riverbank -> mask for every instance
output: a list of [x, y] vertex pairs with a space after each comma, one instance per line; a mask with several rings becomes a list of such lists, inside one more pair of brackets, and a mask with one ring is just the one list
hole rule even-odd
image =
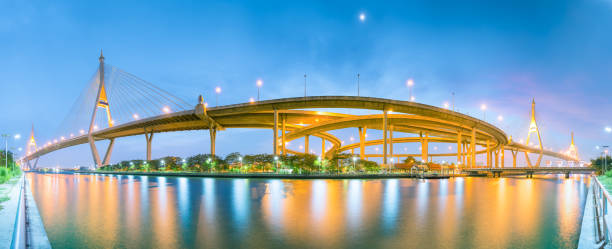
[[0, 204], [0, 218], [0, 241], [7, 242], [0, 245], [0, 249], [6, 248], [10, 248], [14, 242], [19, 248], [25, 247], [26, 239], [30, 247], [35, 248], [51, 248], [46, 233], [45, 229], [30, 189], [26, 181], [23, 176], [10, 178], [6, 183], [0, 185], [0, 197], [2, 201]]
[[[228, 178], [269, 178], [292, 179], [377, 179], [400, 178], [440, 179], [446, 179], [451, 177], [451, 175], [428, 174], [424, 175], [420, 174], [400, 173], [386, 174], [377, 173], [351, 174], [287, 174], [265, 173], [234, 173], [222, 172], [218, 173], [206, 172], [143, 172], [117, 171], [76, 171], [73, 173], [90, 174], [100, 174], [123, 175], [164, 176], [187, 177], [205, 177]], [[454, 175], [458, 177], [462, 175]]]

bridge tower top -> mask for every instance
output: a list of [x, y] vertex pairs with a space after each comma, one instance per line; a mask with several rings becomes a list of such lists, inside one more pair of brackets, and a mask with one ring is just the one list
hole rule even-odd
[[34, 136], [34, 127], [32, 123], [31, 133], [28, 141], [27, 148], [27, 154], [29, 155], [37, 150], [36, 142]]
[[102, 63], [103, 65], [105, 57], [103, 56], [103, 52], [101, 48], [101, 53], [99, 59], [100, 63]]
[[578, 152], [574, 142], [574, 134], [575, 133], [571, 132], [571, 143], [569, 148], [567, 152], [569, 155], [577, 159], [578, 157]]
[[[532, 99], [531, 107], [530, 123], [527, 137], [525, 145], [529, 146], [530, 138], [532, 133], [533, 133], [537, 136], [538, 142], [539, 143], [538, 147], [540, 150], [540, 154], [537, 161], [535, 165], [536, 167], [539, 166], [542, 158], [543, 145], [542, 143], [540, 134], [539, 129], [537, 125], [535, 114], [535, 99]], [[527, 162], [529, 167], [532, 167], [531, 161], [529, 159], [527, 155], [527, 153], [525, 153], [526, 159]]]

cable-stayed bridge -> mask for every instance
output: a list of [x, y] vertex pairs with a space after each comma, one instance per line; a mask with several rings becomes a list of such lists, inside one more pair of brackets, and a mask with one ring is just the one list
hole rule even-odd
[[[495, 168], [517, 168], [517, 157], [523, 154], [528, 168], [539, 168], [542, 164], [542, 156], [549, 156], [573, 166], [564, 169], [576, 168], [579, 159], [572, 133], [570, 147], [562, 153], [544, 149], [535, 117], [535, 101], [532, 102], [531, 119], [526, 143], [518, 143], [496, 126], [476, 118], [446, 109], [409, 101], [353, 96], [319, 96], [277, 99], [214, 107], [208, 107], [201, 95], [196, 103], [192, 104], [156, 86], [118, 68], [105, 63], [101, 53], [99, 66], [88, 86], [80, 95], [58, 131], [59, 136], [37, 147], [33, 131], [29, 141], [27, 155], [22, 159], [31, 168], [36, 168], [38, 158], [54, 151], [81, 144], [89, 144], [95, 166], [99, 167], [109, 164], [116, 138], [144, 135], [147, 151], [145, 160], [151, 160], [151, 145], [155, 133], [191, 130], [208, 130], [210, 137], [210, 154], [215, 155], [216, 132], [232, 128], [260, 128], [273, 130], [271, 150], [275, 155], [313, 153], [308, 143], [313, 136], [321, 140], [321, 157], [331, 158], [335, 153], [349, 152], [360, 159], [381, 158], [384, 166], [406, 156], [420, 157], [423, 162], [429, 162], [434, 157], [456, 157], [457, 165], [464, 169]], [[331, 131], [347, 128], [356, 128], [360, 136], [355, 143], [346, 144]], [[316, 108], [375, 110], [379, 114], [357, 115], [332, 112], [309, 111]], [[450, 153], [429, 153], [429, 143], [447, 143], [456, 145], [457, 150]], [[420, 151], [416, 153], [394, 151], [394, 145], [399, 143], [421, 143]], [[297, 139], [304, 139], [304, 145], [299, 151], [287, 149], [287, 143]], [[367, 130], [383, 131], [383, 139], [367, 140]], [[365, 147], [383, 144], [382, 153], [366, 154]], [[110, 140], [108, 146], [102, 150], [96, 146], [95, 141]], [[478, 165], [475, 157], [480, 154], [486, 155], [486, 163]], [[509, 150], [513, 165], [504, 165], [505, 157]], [[537, 146], [530, 145], [530, 139], [537, 139]], [[530, 155], [534, 155], [538, 158], [532, 162]]]

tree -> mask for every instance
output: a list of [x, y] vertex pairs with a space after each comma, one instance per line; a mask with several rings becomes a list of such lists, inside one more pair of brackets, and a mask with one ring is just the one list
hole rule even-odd
[[591, 159], [591, 166], [595, 168], [597, 170], [598, 174], [603, 174], [604, 163], [605, 161], [607, 165], [606, 169], [609, 170], [607, 171], [612, 170], [612, 157], [609, 155], [607, 155], [605, 159], [607, 160], [604, 160], [604, 157], [599, 157], [595, 159]]
[[238, 152], [234, 152], [229, 154], [225, 157], [225, 163], [229, 164], [230, 165], [235, 163], [239, 163], [241, 156], [242, 155]]

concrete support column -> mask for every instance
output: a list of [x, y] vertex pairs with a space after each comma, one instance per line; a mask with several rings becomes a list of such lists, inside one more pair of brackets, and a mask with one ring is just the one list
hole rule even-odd
[[424, 134], [426, 135], [424, 137], [422, 133], [420, 133], [421, 146], [422, 160], [424, 163], [428, 163], [429, 162], [428, 151], [428, 134]]
[[216, 128], [209, 128], [210, 138], [210, 153], [213, 158], [214, 158], [215, 154], [216, 140]]
[[367, 127], [359, 127], [360, 143], [360, 159], [365, 160], [365, 144], [367, 129]]
[[505, 151], [503, 147], [503, 145], [500, 150], [501, 156], [501, 168], [504, 168], [505, 166]]
[[517, 164], [517, 159], [518, 151], [514, 152], [516, 151], [512, 150], [511, 151], [513, 158], [513, 168], [516, 168]]
[[324, 159], [325, 157], [325, 153], [326, 151], [325, 146], [325, 142], [326, 142], [324, 138], [322, 138], [322, 145], [321, 158]]
[[275, 108], [273, 114], [273, 155], [276, 156], [278, 155], [278, 112]]
[[475, 159], [476, 151], [476, 132], [475, 128], [472, 128], [471, 140], [470, 147], [470, 168], [475, 168], [476, 166], [476, 157]]
[[495, 168], [500, 168], [499, 161], [499, 157], [500, 153], [498, 148], [497, 151], [496, 149], [494, 153], [495, 157]]
[[305, 138], [305, 148], [304, 153], [306, 154], [310, 154], [309, 147], [309, 135], [306, 135]]
[[468, 165], [467, 158], [467, 144], [468, 143], [464, 142], [462, 144], [462, 151], [463, 153], [462, 158], [462, 162], [465, 168], [466, 166], [466, 169]]
[[461, 139], [462, 135], [461, 131], [458, 132], [457, 141], [457, 164], [460, 165], [462, 160], [461, 161], [462, 156]]
[[486, 164], [487, 168], [492, 168], [492, 162], [490, 146], [490, 142], [488, 139], [486, 142]]
[[286, 128], [286, 115], [283, 115], [282, 122], [282, 135], [281, 133], [282, 139], [282, 153], [285, 157], [286, 155], [286, 142], [285, 138]]
[[387, 133], [388, 129], [387, 110], [383, 111], [383, 154], [383, 166], [386, 166], [387, 164], [387, 149], [388, 143], [387, 138], [388, 134]]
[[152, 132], [149, 133], [145, 132], [145, 136], [147, 144], [146, 159], [147, 161], [151, 161], [151, 145], [154, 133]]
[[393, 151], [393, 125], [389, 125], [389, 157], [393, 157], [394, 152]]
[[103, 166], [106, 165], [110, 164], [109, 163], [113, 148], [115, 139], [113, 138], [111, 138], [103, 161]]

